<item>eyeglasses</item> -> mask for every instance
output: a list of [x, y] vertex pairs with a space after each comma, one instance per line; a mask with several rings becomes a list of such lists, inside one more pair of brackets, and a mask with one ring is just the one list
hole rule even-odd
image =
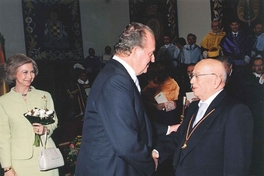
[[194, 73], [190, 74], [190, 76], [191, 80], [194, 76], [196, 79], [201, 76], [213, 75], [218, 77], [215, 73], [203, 74], [197, 74]]

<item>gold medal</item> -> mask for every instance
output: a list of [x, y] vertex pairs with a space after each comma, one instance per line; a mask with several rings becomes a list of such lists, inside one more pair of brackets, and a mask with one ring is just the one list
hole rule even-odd
[[187, 141], [185, 141], [181, 148], [184, 149], [187, 147]]

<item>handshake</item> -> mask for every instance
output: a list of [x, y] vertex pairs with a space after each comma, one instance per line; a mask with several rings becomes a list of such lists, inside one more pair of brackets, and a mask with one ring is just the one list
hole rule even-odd
[[[153, 149], [152, 152], [152, 157], [154, 161], [155, 165], [155, 171], [157, 170], [158, 166], [159, 152], [155, 149]], [[168, 127], [167, 134], [165, 135], [168, 135], [172, 133], [172, 132], [176, 132], [180, 125], [181, 124], [177, 124], [169, 126]]]

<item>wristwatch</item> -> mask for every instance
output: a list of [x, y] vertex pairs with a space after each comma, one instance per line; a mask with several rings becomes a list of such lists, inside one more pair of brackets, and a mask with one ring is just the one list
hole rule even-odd
[[166, 108], [164, 107], [163, 106], [162, 111], [166, 111]]

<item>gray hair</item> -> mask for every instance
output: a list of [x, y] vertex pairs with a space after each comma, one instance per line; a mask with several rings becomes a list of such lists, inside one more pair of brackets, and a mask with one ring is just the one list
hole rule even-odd
[[39, 71], [36, 62], [32, 59], [23, 54], [19, 53], [17, 54], [13, 54], [15, 55], [10, 56], [4, 65], [5, 74], [5, 78], [6, 82], [10, 84], [10, 83], [14, 83], [14, 81], [16, 78], [17, 69], [21, 66], [25, 64], [32, 63], [35, 74], [36, 75], [37, 75]]
[[139, 46], [137, 47], [144, 48], [146, 45], [146, 31], [148, 31], [152, 33], [154, 35], [153, 31], [147, 26], [143, 24], [134, 22], [130, 23], [132, 24], [127, 25], [123, 32], [122, 33], [119, 37], [119, 39], [117, 43], [114, 47], [115, 52], [121, 54], [128, 56], [130, 55], [134, 47]]

